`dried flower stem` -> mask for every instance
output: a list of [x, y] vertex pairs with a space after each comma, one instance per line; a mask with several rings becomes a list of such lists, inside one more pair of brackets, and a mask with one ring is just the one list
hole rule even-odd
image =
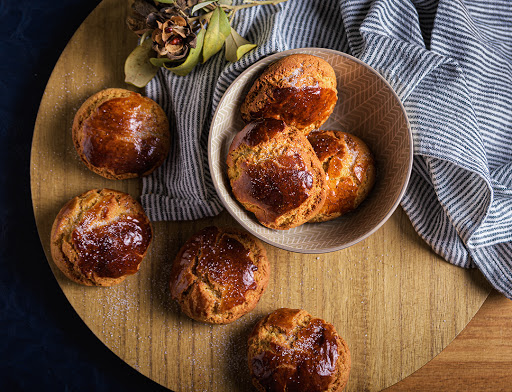
[[232, 6], [226, 5], [221, 5], [221, 8], [222, 7], [229, 10], [237, 11], [241, 9], [248, 8], [260, 5], [276, 5], [283, 2], [285, 2], [288, 0], [247, 0], [244, 4]]
[[188, 18], [189, 22], [193, 22], [198, 21], [202, 22], [207, 21], [210, 19], [213, 13], [213, 11], [211, 11], [202, 15], [197, 16]]
[[[228, 14], [231, 20], [236, 11], [243, 9], [261, 5], [276, 5], [280, 3], [288, 1], [289, 0], [246, 0], [245, 4], [237, 5], [228, 5], [222, 4], [219, 6], [230, 13]], [[202, 21], [208, 21], [211, 17], [213, 11], [194, 17], [190, 17], [187, 19], [191, 22], [199, 20]]]

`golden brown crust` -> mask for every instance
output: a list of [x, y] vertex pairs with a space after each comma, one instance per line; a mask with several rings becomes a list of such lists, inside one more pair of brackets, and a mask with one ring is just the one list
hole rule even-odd
[[310, 133], [308, 139], [312, 145], [321, 163], [326, 174], [327, 198], [321, 210], [310, 222], [321, 222], [331, 220], [357, 208], [367, 196], [374, 184], [376, 173], [374, 159], [368, 147], [362, 140], [355, 136], [341, 131], [318, 130]]
[[172, 267], [170, 281], [170, 289], [172, 297], [178, 302], [182, 311], [190, 317], [196, 320], [216, 324], [223, 324], [232, 322], [249, 312], [256, 306], [268, 283], [270, 269], [265, 249], [259, 240], [247, 232], [233, 229], [221, 229], [214, 226], [205, 228], [192, 236], [183, 246], [178, 253]]
[[93, 189], [74, 198], [64, 205], [54, 220], [51, 232], [51, 251], [53, 259], [58, 268], [70, 279], [78, 283], [89, 286], [109, 286], [117, 284], [124, 280], [127, 276], [137, 272], [152, 240], [152, 227], [140, 204], [129, 195], [118, 191], [106, 189], [101, 190]]
[[301, 225], [313, 217], [321, 208], [325, 199], [325, 174], [318, 159], [305, 135], [298, 131], [289, 127], [281, 120], [269, 119], [260, 119], [250, 123], [236, 135], [230, 147], [227, 159], [228, 173], [234, 196], [246, 209], [254, 214], [261, 224], [272, 229], [286, 230]]
[[333, 325], [321, 319], [312, 317], [308, 312], [298, 309], [281, 308], [276, 310], [260, 320], [256, 325], [248, 339], [248, 363], [254, 385], [260, 392], [293, 392], [297, 391], [320, 392], [339, 392], [344, 389], [348, 381], [351, 365], [350, 352], [346, 343], [338, 334]]
[[241, 116], [247, 122], [260, 118], [272, 118], [284, 120], [287, 124], [301, 130], [307, 135], [311, 130], [319, 128], [325, 122], [332, 112], [337, 101], [336, 77], [333, 68], [324, 60], [316, 56], [304, 54], [295, 54], [283, 58], [271, 64], [255, 81], [241, 106]]
[[94, 172], [109, 179], [124, 179], [144, 176], [149, 174], [163, 163], [169, 153], [170, 143], [169, 123], [166, 114], [156, 102], [135, 92], [118, 88], [109, 88], [96, 93], [85, 101], [76, 113], [73, 124], [72, 131], [73, 142], [80, 157], [87, 167]]

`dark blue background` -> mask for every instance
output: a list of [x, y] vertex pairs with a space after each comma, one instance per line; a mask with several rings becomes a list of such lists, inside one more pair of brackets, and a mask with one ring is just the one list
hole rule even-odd
[[100, 1], [96, 0], [0, 0], [0, 136], [1, 203], [0, 216], [0, 391], [161, 391], [166, 390], [137, 372], [118, 358], [92, 334], [68, 303], [51, 272], [39, 241], [32, 210], [29, 166], [32, 135], [39, 104], [47, 82], [60, 54], [78, 27]]

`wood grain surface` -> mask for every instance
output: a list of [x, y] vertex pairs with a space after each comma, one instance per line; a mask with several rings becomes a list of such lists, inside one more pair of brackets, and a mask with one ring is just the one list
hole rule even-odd
[[258, 319], [278, 307], [301, 308], [332, 323], [348, 343], [352, 354], [352, 371], [346, 391], [377, 391], [394, 384], [414, 372], [434, 357], [455, 338], [476, 313], [491, 290], [478, 271], [461, 269], [444, 262], [417, 236], [404, 212], [399, 208], [384, 226], [368, 239], [345, 250], [321, 255], [295, 254], [266, 245], [272, 269], [268, 288], [255, 310], [231, 325], [215, 326], [195, 322], [184, 316], [170, 299], [167, 282], [172, 261], [181, 246], [190, 235], [207, 225], [237, 226], [236, 221], [225, 212], [214, 218], [187, 222], [154, 222], [155, 241], [138, 274], [113, 288], [82, 287], [66, 279], [55, 267], [50, 257], [49, 236], [53, 220], [60, 209], [69, 199], [90, 189], [107, 187], [127, 192], [137, 197], [141, 194], [140, 180], [113, 181], [102, 178], [89, 171], [78, 158], [71, 139], [71, 126], [75, 112], [83, 101], [95, 92], [108, 87], [129, 87], [124, 84], [123, 63], [137, 39], [124, 25], [129, 3], [112, 0], [104, 0], [78, 29], [59, 60], [50, 79], [41, 103], [34, 132], [31, 162], [31, 182], [34, 212], [42, 244], [56, 278], [69, 301], [87, 325], [114, 353], [143, 374], [174, 391], [251, 391], [246, 362], [246, 336]]
[[493, 290], [478, 312], [465, 329], [441, 353], [419, 370], [395, 385], [387, 389], [386, 392], [408, 392], [449, 391], [453, 392], [464, 391], [494, 392], [501, 391], [512, 391], [512, 301]]

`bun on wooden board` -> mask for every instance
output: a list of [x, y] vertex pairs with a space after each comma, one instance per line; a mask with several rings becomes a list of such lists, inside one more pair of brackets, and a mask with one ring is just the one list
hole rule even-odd
[[176, 300], [185, 314], [196, 320], [216, 324], [225, 324], [234, 321], [250, 311], [256, 306], [268, 283], [270, 268], [265, 249], [259, 240], [247, 232], [235, 229], [221, 228], [211, 226], [203, 229], [191, 236], [182, 247], [175, 258], [171, 271], [170, 288], [172, 298]]
[[51, 232], [51, 254], [56, 265], [68, 278], [78, 283], [89, 286], [110, 286], [120, 283], [128, 276], [136, 273], [150, 246], [153, 235], [151, 224], [140, 204], [128, 194], [110, 189], [94, 189], [73, 198], [63, 206], [54, 221]]
[[84, 102], [75, 115], [72, 130], [72, 134], [74, 145], [81, 159], [90, 170], [104, 177], [111, 179], [125, 179], [145, 176], [149, 174], [163, 163], [169, 152], [171, 139], [168, 119], [162, 108], [154, 101], [137, 93], [128, 90], [117, 88], [110, 88], [98, 92]]
[[351, 365], [350, 352], [346, 343], [338, 334], [333, 325], [319, 318], [312, 317], [306, 310], [282, 308], [276, 310], [260, 320], [254, 328], [248, 339], [248, 363], [254, 385], [260, 392], [339, 392], [344, 389], [348, 381]]

